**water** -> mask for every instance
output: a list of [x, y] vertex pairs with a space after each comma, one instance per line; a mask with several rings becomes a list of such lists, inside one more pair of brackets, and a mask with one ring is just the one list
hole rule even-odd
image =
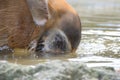
[[12, 59], [5, 56], [4, 57], [3, 59], [7, 60], [10, 62], [18, 64], [31, 65], [57, 60], [67, 61], [74, 62], [82, 62], [88, 66], [86, 67], [111, 67], [118, 71], [120, 70], [120, 31], [120, 1], [118, 0], [79, 0], [67, 0], [76, 10], [78, 13], [81, 19], [82, 25], [82, 39], [80, 44], [76, 52], [76, 54], [72, 54], [56, 57], [51, 57], [46, 59], [44, 58], [40, 59], [36, 59], [33, 54], [33, 56], [29, 56], [28, 52], [26, 50], [22, 50], [16, 49], [14, 54], [12, 55]]
[[[101, 64], [103, 63], [102, 67], [103, 66], [108, 66], [107, 63], [111, 65], [111, 63], [113, 67], [117, 67], [120, 68], [119, 62], [120, 62], [119, 58], [120, 56], [120, 14], [119, 16], [120, 10], [120, 1], [116, 0], [106, 0], [108, 1], [100, 0], [90, 0], [92, 1], [84, 0], [85, 1], [79, 0], [81, 1], [75, 0], [67, 0], [76, 10], [78, 13], [81, 19], [82, 25], [82, 39], [77, 51], [76, 50], [77, 55], [73, 55], [73, 54], [65, 56], [60, 57], [50, 58], [48, 59], [60, 59], [62, 60], [67, 59], [71, 58], [70, 59], [84, 62], [85, 59], [85, 62], [87, 61], [89, 64], [88, 66], [92, 64], [96, 65], [95, 66], [99, 65], [98, 62]], [[29, 61], [34, 61], [33, 62], [34, 65], [34, 62], [44, 61], [47, 59], [34, 59], [32, 55], [32, 58], [29, 60], [30, 59], [20, 57], [18, 60], [18, 56], [16, 59], [15, 57], [15, 63], [17, 60], [19, 63], [25, 61], [23, 62], [27, 62], [23, 64], [27, 64], [33, 63], [31, 62]], [[24, 57], [30, 55], [24, 50], [16, 50], [15, 55], [21, 55], [21, 53]], [[91, 64], [88, 62], [93, 62]], [[10, 60], [10, 61], [14, 61], [14, 60]]]
[[[75, 0], [67, 0], [76, 10], [78, 13], [81, 19], [82, 25], [82, 39], [77, 51], [75, 52], [78, 54], [71, 54], [66, 56], [51, 58], [48, 59], [62, 59], [60, 60], [68, 59], [74, 59], [78, 61], [81, 61], [82, 58], [83, 59], [87, 60], [87, 62], [91, 62], [92, 61], [95, 66], [97, 66], [98, 62], [106, 63], [110, 63], [114, 65], [114, 67], [120, 67], [119, 63], [117, 66], [115, 62], [120, 62], [119, 60], [120, 54], [120, 14], [119, 16], [120, 10], [120, 4], [119, 6], [120, 1], [116, 0], [106, 0], [108, 1], [100, 0], [93, 0], [89, 1], [85, 0], [84, 1], [80, 0], [81, 1]], [[12, 59], [9, 59], [9, 58], [5, 56], [1, 59], [6, 59], [11, 62], [25, 64], [33, 64], [40, 61], [46, 61], [46, 59], [37, 59], [33, 57], [35, 56], [30, 56], [28, 59], [29, 53], [25, 50], [16, 49], [14, 54], [12, 55]], [[82, 62], [84, 62], [84, 60], [82, 60]], [[105, 66], [107, 65], [103, 65], [101, 66]], [[106, 60], [107, 57], [107, 62]], [[103, 61], [100, 60], [102, 59]]]
[[81, 18], [82, 24], [82, 40], [79, 47], [77, 51], [78, 56], [77, 59], [71, 59], [69, 60], [76, 61], [81, 61], [87, 63], [87, 64], [89, 67], [102, 66], [111, 66], [115, 68], [120, 68], [120, 32], [120, 14], [119, 16], [120, 10], [120, 1], [118, 0], [90, 0], [92, 1], [84, 0], [85, 1], [81, 0], [80, 1], [76, 0], [72, 1], [73, 0], [68, 0], [75, 8], [78, 12]]

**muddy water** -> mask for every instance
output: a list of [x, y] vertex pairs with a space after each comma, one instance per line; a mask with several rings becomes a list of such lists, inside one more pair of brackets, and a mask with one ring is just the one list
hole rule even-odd
[[89, 67], [102, 66], [111, 66], [116, 68], [116, 69], [120, 68], [120, 32], [120, 1], [118, 0], [90, 0], [92, 1], [84, 0], [79, 0], [81, 1], [76, 0], [72, 1], [73, 0], [68, 0], [75, 8], [78, 11], [81, 18], [82, 24], [82, 40], [80, 45], [77, 51], [78, 57], [77, 59], [71, 59], [69, 60], [75, 61], [79, 61], [86, 62]]
[[120, 69], [120, 30], [120, 1], [118, 0], [90, 0], [92, 1], [86, 0], [68, 0], [68, 1], [76, 10], [79, 14], [81, 19], [82, 25], [82, 39], [77, 51], [76, 50], [76, 54], [71, 54], [58, 57], [50, 57], [39, 59], [35, 58], [34, 55], [30, 56], [29, 57], [29, 53], [25, 50], [16, 49], [13, 55], [10, 56], [10, 59], [8, 55], [4, 56], [1, 57], [1, 59], [7, 60], [7, 61], [19, 64], [30, 65], [37, 64], [41, 62], [45, 62], [53, 60], [61, 60], [66, 61], [66, 60], [74, 62], [83, 62], [89, 67], [94, 67], [103, 66], [112, 67], [116, 69], [116, 70]]
[[[118, 0], [106, 0], [108, 1], [100, 0], [90, 0], [92, 1], [84, 0], [68, 0], [68, 1], [76, 10], [80, 16], [82, 24], [82, 39], [77, 51], [75, 52], [78, 53], [73, 55], [73, 54], [62, 57], [49, 58], [49, 60], [57, 59], [64, 60], [68, 59], [74, 61], [80, 61], [85, 62], [90, 64], [87, 66], [97, 66], [100, 64], [102, 64], [102, 66], [109, 66], [120, 67], [119, 63], [120, 61], [119, 59], [120, 55], [120, 13], [120, 1]], [[8, 60], [8, 61], [17, 63], [28, 64], [34, 64], [42, 61], [46, 61], [46, 59], [38, 59], [34, 58], [34, 55], [28, 58], [29, 54], [26, 50], [22, 50], [16, 49], [14, 54], [12, 55], [12, 59], [10, 58], [9, 60], [8, 56], [4, 56], [2, 59]], [[89, 63], [90, 62], [92, 63]]]
[[[73, 54], [66, 57], [58, 57], [61, 59], [65, 59], [71, 57], [77, 57], [73, 59], [79, 59], [80, 57], [80, 61], [82, 58], [86, 58], [85, 62], [87, 59], [89, 63], [90, 62], [92, 61], [95, 62], [97, 61], [102, 62], [106, 62], [110, 63], [115, 62], [113, 63], [118, 62], [116, 63], [120, 62], [119, 60], [120, 54], [120, 13], [120, 1], [116, 0], [106, 0], [108, 1], [100, 0], [94, 0], [90, 1], [84, 0], [79, 1], [77, 0], [68, 0], [69, 3], [75, 8], [79, 15], [81, 19], [82, 25], [82, 39], [77, 51], [77, 56], [73, 55]], [[28, 55], [26, 51], [24, 50], [16, 50], [15, 55]], [[116, 65], [119, 66], [120, 68], [120, 65]], [[82, 61], [84, 62], [84, 60]]]

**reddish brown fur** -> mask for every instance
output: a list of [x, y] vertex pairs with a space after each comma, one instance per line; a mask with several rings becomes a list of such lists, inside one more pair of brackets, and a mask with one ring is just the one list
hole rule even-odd
[[[80, 27], [80, 22], [79, 18], [77, 14], [73, 8], [67, 4], [65, 0], [48, 0], [48, 4], [44, 5], [42, 3], [38, 4], [37, 3], [39, 2], [34, 2], [39, 0], [32, 1], [36, 4], [35, 5], [28, 1], [31, 1], [29, 0], [0, 0], [0, 46], [5, 45], [7, 45], [11, 47], [12, 48], [24, 48], [28, 46], [31, 41], [40, 37], [40, 34], [52, 28], [57, 28], [63, 30], [63, 31], [67, 36], [72, 46], [73, 51], [75, 49], [76, 49], [80, 41], [81, 28]], [[35, 27], [37, 26], [41, 26], [35, 24], [33, 18], [38, 19], [39, 21], [39, 17], [47, 20], [46, 24], [42, 28], [40, 27]], [[43, 10], [41, 7], [41, 6], [45, 6]], [[42, 13], [43, 15], [45, 12], [44, 18], [43, 16], [41, 17]], [[40, 0], [41, 2], [47, 0]], [[34, 7], [34, 10], [30, 8]], [[48, 11], [45, 10], [48, 9]], [[73, 31], [73, 33], [70, 32]], [[39, 15], [40, 13], [40, 17]]]
[[68, 38], [68, 39], [70, 42], [72, 47], [72, 51], [75, 51], [77, 48], [80, 42], [81, 34], [81, 25], [79, 17], [75, 10], [65, 1], [67, 0], [48, 0], [48, 5], [49, 13], [51, 16], [46, 25], [45, 28], [48, 28], [45, 30], [48, 30], [55, 27], [56, 29], [56, 27], [60, 29], [65, 33]]
[[[35, 27], [35, 25], [34, 25], [32, 17], [28, 8], [27, 4], [25, 0], [0, 0], [0, 30], [1, 30], [0, 32], [0, 39], [7, 40], [3, 43], [6, 44], [13, 48], [23, 48], [27, 46], [30, 41], [31, 35], [32, 34]], [[1, 36], [5, 36], [3, 39]], [[0, 44], [0, 45], [4, 45], [2, 44]], [[3, 29], [5, 30], [2, 30]]]

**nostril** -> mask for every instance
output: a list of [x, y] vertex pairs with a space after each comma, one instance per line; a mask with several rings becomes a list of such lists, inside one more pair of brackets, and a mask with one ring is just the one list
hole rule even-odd
[[37, 44], [36, 51], [42, 51], [43, 47], [44, 49], [44, 44], [39, 44], [38, 46]]

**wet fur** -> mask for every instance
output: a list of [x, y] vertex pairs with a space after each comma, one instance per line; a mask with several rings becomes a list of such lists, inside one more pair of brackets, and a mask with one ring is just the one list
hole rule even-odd
[[[81, 35], [81, 26], [79, 17], [75, 10], [64, 0], [0, 0], [0, 46], [7, 45], [11, 48], [24, 48], [28, 47], [29, 44], [35, 44], [34, 47], [32, 47], [33, 45], [29, 46], [31, 47], [36, 49], [33, 49], [37, 52], [39, 52], [39, 50], [38, 48], [40, 47], [39, 43], [45, 36], [49, 38], [51, 37], [48, 35], [46, 36], [47, 31], [50, 34], [55, 33], [51, 31], [57, 30], [61, 32], [57, 34], [56, 35], [56, 31], [53, 40], [59, 35], [60, 36], [56, 38], [61, 38], [60, 41], [58, 40], [56, 46], [59, 45], [59, 42], [63, 44], [56, 48], [61, 50], [58, 51], [72, 51], [76, 50], [80, 41]], [[55, 50], [56, 49], [55, 46], [54, 45], [51, 49]], [[64, 48], [64, 49], [61, 47], [62, 45]], [[64, 47], [64, 43], [66, 44]], [[43, 41], [44, 42], [46, 40], [43, 40]], [[68, 47], [69, 45], [71, 48]], [[65, 47], [66, 45], [67, 47]], [[44, 46], [43, 47], [44, 49]]]
[[[0, 0], [0, 31], [1, 29], [0, 34], [0, 39], [5, 40], [4, 44], [5, 44], [11, 47], [12, 48], [25, 48], [28, 44], [30, 42], [31, 34], [33, 33], [35, 26], [33, 22], [32, 15], [31, 15], [27, 5], [26, 0]], [[4, 45], [2, 44], [0, 44], [0, 45]]]
[[71, 51], [75, 51], [77, 48], [80, 42], [81, 36], [81, 25], [79, 17], [75, 10], [64, 0], [48, 0], [48, 6], [49, 14], [51, 15], [49, 19], [48, 20], [47, 24], [45, 26], [45, 32], [52, 28], [54, 29], [55, 28], [60, 29], [68, 39], [70, 43], [71, 44], [67, 44], [67, 45], [71, 45], [72, 48]]
[[53, 28], [55, 29], [51, 29], [44, 33], [39, 39], [37, 43], [36, 49], [35, 50], [38, 56], [39, 55], [46, 55], [47, 53], [51, 55], [51, 54], [54, 55], [63, 54], [67, 53], [71, 51], [71, 46], [67, 37], [63, 32], [64, 31], [59, 30], [61, 29]]

